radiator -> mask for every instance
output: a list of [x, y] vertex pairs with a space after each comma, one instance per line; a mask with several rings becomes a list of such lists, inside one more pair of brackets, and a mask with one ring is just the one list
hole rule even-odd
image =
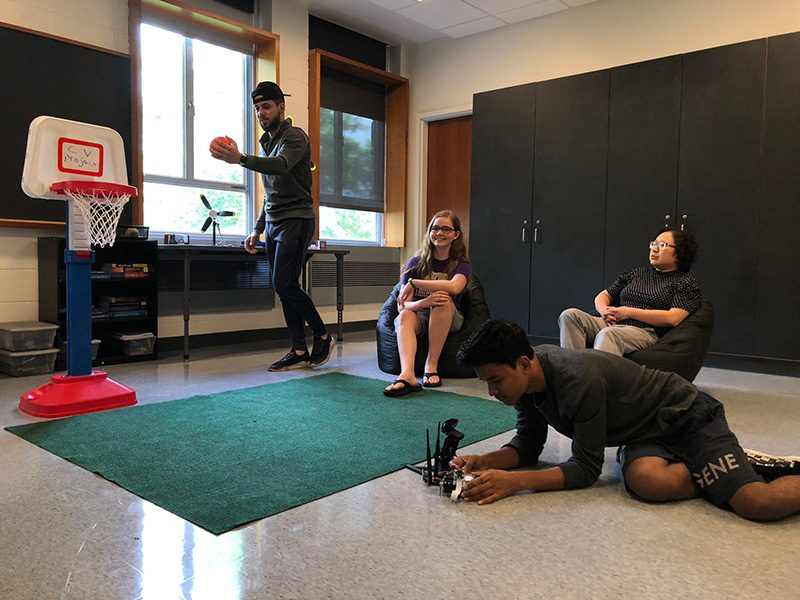
[[[275, 297], [267, 262], [263, 254], [254, 256], [233, 254], [205, 255], [194, 257], [191, 264], [191, 309], [193, 313], [219, 313], [275, 308]], [[400, 267], [400, 249], [352, 246], [344, 247], [352, 252], [344, 258], [345, 304], [383, 303], [399, 279]], [[171, 257], [166, 259], [159, 257], [157, 268], [159, 314], [163, 316], [183, 314], [183, 261]], [[321, 306], [336, 305], [336, 261], [333, 255], [315, 255], [307, 264], [314, 303]]]

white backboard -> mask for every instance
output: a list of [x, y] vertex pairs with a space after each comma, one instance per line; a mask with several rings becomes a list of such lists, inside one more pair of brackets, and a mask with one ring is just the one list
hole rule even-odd
[[70, 180], [101, 181], [124, 184], [128, 183], [124, 146], [122, 138], [115, 130], [101, 126], [48, 116], [40, 116], [33, 120], [30, 126], [21, 185], [24, 192], [29, 196], [35, 198], [66, 199], [63, 195], [57, 194], [49, 189], [53, 183]]

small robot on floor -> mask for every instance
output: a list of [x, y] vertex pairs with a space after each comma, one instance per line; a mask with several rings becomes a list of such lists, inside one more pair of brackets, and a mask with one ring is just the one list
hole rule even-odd
[[[450, 497], [451, 501], [455, 502], [461, 499], [463, 484], [473, 479], [472, 474], [466, 474], [463, 470], [450, 468], [450, 462], [455, 456], [459, 442], [464, 438], [464, 434], [456, 429], [458, 419], [452, 418], [438, 424], [435, 452], [431, 453], [430, 432], [426, 428], [426, 464], [424, 468], [413, 465], [407, 465], [408, 468], [422, 475], [423, 484], [427, 486], [438, 486], [440, 495]], [[442, 445], [440, 433], [446, 436]]]

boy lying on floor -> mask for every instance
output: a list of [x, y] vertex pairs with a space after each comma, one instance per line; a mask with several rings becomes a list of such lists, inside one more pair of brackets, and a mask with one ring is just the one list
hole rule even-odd
[[[645, 368], [624, 358], [594, 350], [575, 350], [546, 345], [532, 348], [524, 331], [517, 325], [504, 321], [488, 321], [465, 342], [459, 352], [459, 360], [474, 368], [479, 378], [487, 383], [489, 394], [518, 411], [516, 436], [502, 449], [485, 454], [456, 456], [450, 465], [478, 475], [472, 482], [465, 484], [464, 499], [486, 505], [521, 490], [549, 490], [588, 487], [597, 481], [603, 466], [605, 447], [620, 446], [617, 455], [627, 490], [639, 498], [651, 501], [669, 501], [703, 496], [718, 506], [728, 507], [746, 519], [774, 521], [800, 512], [800, 458], [772, 457], [743, 449], [727, 425], [722, 404], [677, 375]], [[536, 463], [546, 440], [548, 424], [572, 440], [572, 458], [557, 466], [538, 470], [506, 470]]]

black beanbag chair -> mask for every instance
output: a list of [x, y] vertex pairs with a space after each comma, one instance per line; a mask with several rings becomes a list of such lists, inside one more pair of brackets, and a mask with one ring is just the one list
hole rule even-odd
[[[462, 301], [462, 313], [464, 317], [464, 323], [460, 331], [448, 334], [438, 364], [438, 373], [444, 378], [472, 378], [476, 376], [473, 368], [460, 365], [456, 359], [456, 355], [463, 342], [491, 316], [486, 302], [482, 285], [474, 273], [469, 277]], [[378, 365], [381, 371], [396, 375], [401, 371], [400, 360], [394, 326], [394, 321], [398, 314], [397, 305], [397, 297], [401, 287], [399, 282], [394, 288], [380, 311], [376, 328]], [[415, 373], [422, 375], [428, 350], [427, 337], [418, 338], [418, 345], [415, 360]]]
[[700, 307], [677, 326], [660, 331], [656, 330], [660, 339], [652, 346], [624, 355], [629, 359], [649, 368], [673, 372], [692, 382], [702, 366], [710, 341], [713, 328], [714, 317], [712, 304], [704, 298]]

